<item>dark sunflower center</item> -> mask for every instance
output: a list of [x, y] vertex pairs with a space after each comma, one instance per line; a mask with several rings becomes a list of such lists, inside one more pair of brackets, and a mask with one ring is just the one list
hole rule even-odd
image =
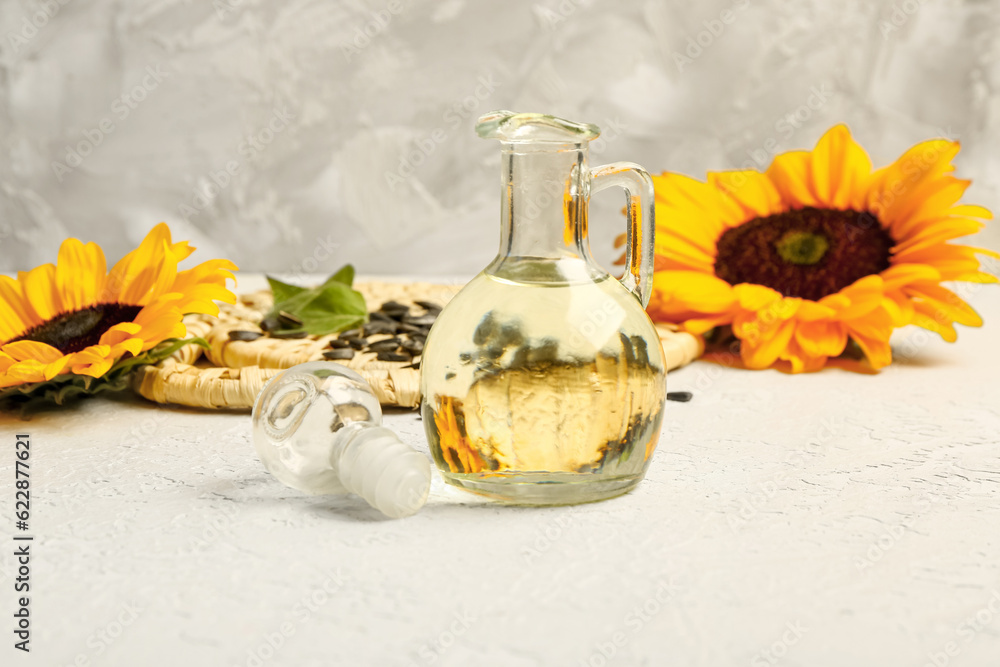
[[714, 267], [716, 275], [731, 284], [752, 283], [767, 286], [787, 296], [816, 300], [834, 293], [867, 275], [879, 273], [889, 267], [890, 252], [895, 243], [871, 213], [848, 210], [836, 210], [807, 207], [765, 217], [756, 218], [723, 233], [717, 244], [717, 255]]
[[99, 304], [79, 310], [59, 315], [29, 330], [8, 342], [27, 340], [45, 343], [56, 348], [64, 354], [77, 352], [89, 346], [98, 344], [101, 336], [114, 325], [134, 320], [135, 316], [142, 310], [141, 306], [111, 303], [113, 304]]

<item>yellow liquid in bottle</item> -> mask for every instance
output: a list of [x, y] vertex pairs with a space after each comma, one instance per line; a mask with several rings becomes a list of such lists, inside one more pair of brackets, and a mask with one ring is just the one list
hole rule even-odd
[[479, 274], [452, 302], [435, 323], [422, 364], [425, 427], [434, 458], [449, 483], [510, 501], [535, 504], [587, 502], [625, 493], [641, 480], [659, 435], [665, 391], [663, 355], [655, 329], [633, 296], [616, 280], [608, 276], [591, 277], [583, 260], [521, 261], [514, 263], [514, 275]]

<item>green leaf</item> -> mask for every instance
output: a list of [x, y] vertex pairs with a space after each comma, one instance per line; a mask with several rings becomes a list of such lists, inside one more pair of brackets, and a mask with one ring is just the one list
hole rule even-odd
[[361, 293], [351, 288], [355, 272], [351, 265], [345, 265], [317, 288], [301, 288], [290, 286], [270, 278], [275, 297], [275, 304], [266, 317], [276, 318], [280, 312], [285, 312], [301, 320], [303, 325], [297, 327], [282, 328], [282, 332], [291, 333], [305, 332], [317, 336], [325, 335], [363, 324], [367, 318], [367, 306]]
[[324, 285], [328, 284], [331, 282], [341, 282], [349, 287], [352, 286], [355, 274], [355, 269], [351, 264], [347, 264], [331, 276]]
[[307, 288], [300, 287], [295, 285], [288, 284], [270, 276], [266, 276], [276, 304], [287, 300], [303, 292], [307, 291]]

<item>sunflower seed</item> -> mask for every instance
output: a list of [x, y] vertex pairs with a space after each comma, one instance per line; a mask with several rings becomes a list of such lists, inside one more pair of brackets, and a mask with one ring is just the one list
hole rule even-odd
[[391, 321], [395, 321], [385, 313], [377, 311], [369, 313], [370, 319], [375, 320], [393, 322]]
[[428, 327], [434, 324], [437, 315], [431, 314], [425, 314], [418, 316], [411, 316], [407, 315], [402, 318], [402, 322], [421, 327]]
[[335, 349], [342, 349], [350, 347], [349, 341], [344, 339], [333, 339], [329, 341], [329, 347]]
[[401, 342], [401, 347], [416, 356], [422, 353], [424, 345], [422, 341], [410, 339], [412, 340], [405, 340]]
[[283, 331], [279, 330], [270, 332], [270, 337], [278, 339], [302, 339], [307, 337], [308, 333], [305, 331]]
[[232, 341], [251, 341], [259, 339], [264, 335], [262, 332], [246, 330], [231, 330], [229, 333], [229, 339]]
[[268, 332], [277, 330], [281, 328], [281, 324], [277, 318], [268, 317], [261, 320], [260, 326], [263, 331]]
[[399, 320], [408, 315], [410, 309], [406, 305], [393, 301], [388, 301], [381, 305], [380, 311], [389, 317], [395, 320]]
[[348, 360], [354, 358], [355, 352], [350, 349], [331, 349], [323, 352], [323, 357], [329, 360]]
[[382, 311], [397, 310], [409, 310], [409, 307], [406, 305], [392, 300], [382, 303], [380, 308]]
[[667, 400], [675, 401], [680, 402], [687, 402], [691, 400], [693, 396], [692, 392], [682, 391], [675, 392], [667, 392]]
[[279, 322], [289, 328], [296, 328], [301, 326], [303, 322], [300, 318], [286, 311], [279, 311], [278, 318]]
[[389, 339], [381, 340], [368, 345], [368, 349], [375, 352], [390, 352], [395, 350], [400, 347], [401, 340], [397, 338], [391, 338]]
[[359, 338], [364, 334], [361, 328], [354, 328], [356, 329], [345, 330], [339, 334], [338, 338], [342, 339]]
[[423, 300], [418, 300], [414, 302], [414, 303], [428, 311], [435, 312], [439, 312], [443, 309], [439, 304], [429, 301]]
[[398, 323], [397, 329], [397, 333], [421, 333], [423, 329], [414, 325], [403, 322]]
[[370, 336], [376, 334], [392, 334], [396, 333], [398, 325], [395, 321], [374, 321], [364, 325], [363, 332], [365, 336]]
[[367, 344], [367, 339], [363, 338], [351, 338], [347, 339], [348, 343], [352, 349], [357, 350], [361, 350], [365, 348]]
[[391, 352], [379, 352], [376, 357], [378, 361], [387, 361], [394, 362], [409, 361], [411, 357], [407, 354]]

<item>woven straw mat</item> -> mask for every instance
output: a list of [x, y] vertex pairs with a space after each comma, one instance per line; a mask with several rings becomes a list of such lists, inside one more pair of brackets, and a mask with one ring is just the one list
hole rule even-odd
[[[337, 334], [299, 339], [260, 338], [253, 341], [230, 341], [230, 330], [260, 331], [259, 324], [274, 302], [269, 290], [243, 295], [235, 305], [222, 304], [219, 317], [192, 315], [185, 318], [189, 336], [201, 336], [209, 342], [210, 350], [189, 344], [158, 364], [141, 367], [133, 377], [133, 388], [144, 397], [155, 402], [213, 409], [249, 409], [265, 383], [283, 369], [305, 362], [323, 359], [322, 353]], [[413, 408], [419, 405], [419, 370], [409, 367], [409, 362], [377, 361], [375, 353], [358, 351], [352, 359], [337, 362], [358, 372], [368, 382], [382, 405]], [[445, 305], [462, 287], [425, 283], [357, 282], [354, 287], [363, 294], [370, 309], [375, 310], [389, 300], [411, 305], [418, 299]], [[699, 338], [673, 329], [670, 325], [658, 324], [657, 328], [664, 351], [668, 370], [685, 365], [702, 354], [703, 344]], [[369, 336], [369, 343], [390, 336]]]

